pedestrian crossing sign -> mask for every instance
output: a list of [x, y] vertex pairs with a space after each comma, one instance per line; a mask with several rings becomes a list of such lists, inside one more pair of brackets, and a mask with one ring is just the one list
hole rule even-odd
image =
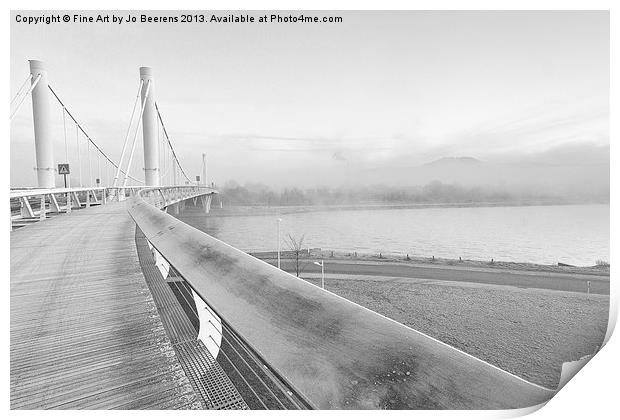
[[61, 175], [66, 175], [70, 174], [69, 164], [67, 163], [61, 163], [63, 164], [58, 164], [58, 174]]

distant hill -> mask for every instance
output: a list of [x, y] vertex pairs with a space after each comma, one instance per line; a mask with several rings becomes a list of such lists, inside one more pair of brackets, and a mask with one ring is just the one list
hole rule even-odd
[[473, 165], [478, 164], [483, 162], [473, 157], [442, 157], [442, 158], [432, 161], [421, 166], [435, 166], [456, 165]]
[[470, 156], [456, 157], [444, 157], [419, 165], [407, 165], [404, 158], [396, 164], [380, 168], [374, 168], [367, 173], [367, 182], [398, 186], [423, 185], [436, 181], [446, 184], [456, 184], [464, 186], [485, 186], [503, 189], [512, 194], [529, 193], [534, 192], [544, 195], [562, 196], [571, 199], [599, 197], [609, 196], [609, 146], [603, 147], [577, 148], [571, 149], [567, 148], [552, 150], [542, 153], [509, 157], [505, 157], [500, 161], [493, 160], [485, 161]]

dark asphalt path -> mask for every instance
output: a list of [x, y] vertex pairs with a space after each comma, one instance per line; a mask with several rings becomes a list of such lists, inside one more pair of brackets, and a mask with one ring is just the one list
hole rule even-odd
[[[337, 260], [325, 260], [325, 272], [327, 277], [331, 274], [368, 275], [451, 281], [456, 281], [511, 286], [523, 288], [534, 288], [585, 293], [587, 289], [587, 281], [590, 281], [590, 293], [608, 295], [610, 284], [608, 275], [598, 275], [536, 271], [520, 271], [504, 269], [487, 269], [475, 267], [433, 266], [413, 265], [398, 263], [367, 261], [360, 261], [356, 262]], [[303, 261], [301, 274], [306, 273], [320, 273], [321, 269], [310, 261]], [[282, 269], [294, 273], [294, 264], [292, 260], [281, 260]], [[278, 265], [275, 259], [263, 259], [273, 265]]]

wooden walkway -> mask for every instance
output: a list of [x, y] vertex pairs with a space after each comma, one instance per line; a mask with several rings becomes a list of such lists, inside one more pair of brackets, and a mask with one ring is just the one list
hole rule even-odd
[[10, 400], [12, 409], [157, 409], [202, 408], [181, 366], [165, 330], [140, 267], [134, 238], [135, 225], [127, 213], [125, 203], [110, 203], [63, 215], [11, 232], [10, 325]]

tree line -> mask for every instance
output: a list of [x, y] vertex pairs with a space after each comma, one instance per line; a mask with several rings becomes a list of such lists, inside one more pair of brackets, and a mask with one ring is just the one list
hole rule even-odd
[[352, 205], [375, 204], [429, 204], [450, 203], [457, 204], [480, 203], [505, 203], [524, 202], [536, 203], [540, 202], [559, 203], [568, 202], [566, 198], [538, 192], [489, 186], [466, 186], [455, 184], [446, 184], [439, 181], [433, 181], [425, 185], [408, 187], [392, 187], [379, 185], [371, 186], [343, 187], [320, 187], [303, 189], [295, 187], [284, 188], [277, 190], [263, 184], [253, 183], [242, 185], [230, 180], [223, 187], [219, 187], [220, 197], [227, 205], [250, 206], [293, 206], [316, 205]]

